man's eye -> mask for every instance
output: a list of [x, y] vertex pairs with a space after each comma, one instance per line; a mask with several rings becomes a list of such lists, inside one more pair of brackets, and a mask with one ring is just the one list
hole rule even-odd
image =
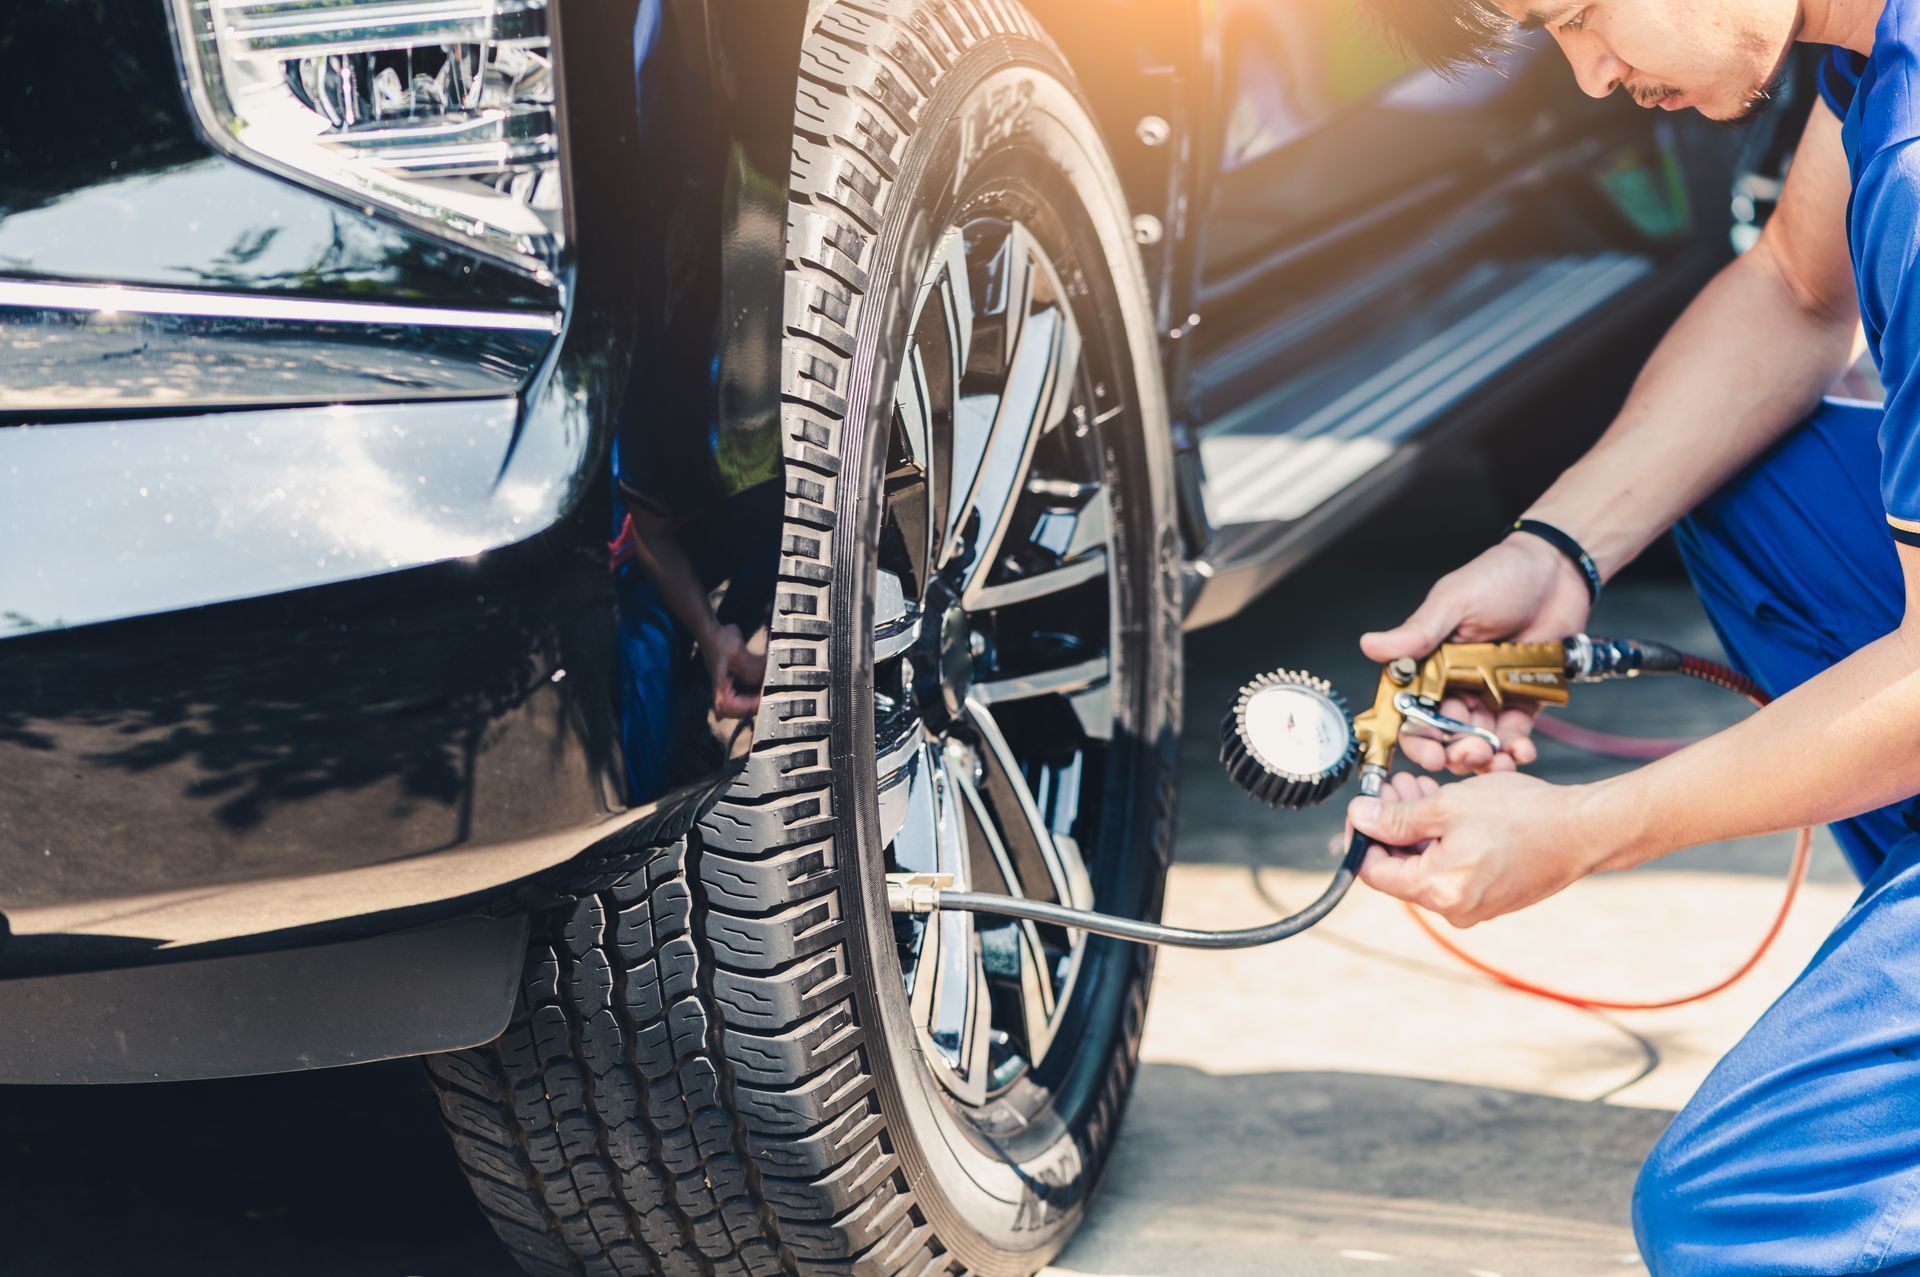
[[1581, 9], [1565, 22], [1557, 29], [1562, 32], [1582, 30], [1587, 16], [1587, 9]]

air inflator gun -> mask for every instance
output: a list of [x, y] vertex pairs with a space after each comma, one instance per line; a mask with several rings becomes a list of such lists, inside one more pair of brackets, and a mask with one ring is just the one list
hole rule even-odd
[[[1637, 640], [1612, 640], [1579, 634], [1558, 642], [1447, 643], [1420, 662], [1403, 658], [1383, 665], [1371, 706], [1356, 717], [1327, 681], [1303, 671], [1278, 670], [1245, 683], [1222, 722], [1220, 758], [1234, 782], [1271, 807], [1296, 811], [1323, 802], [1358, 772], [1362, 795], [1380, 793], [1406, 723], [1418, 724], [1450, 739], [1478, 736], [1498, 752], [1502, 745], [1495, 733], [1442, 715], [1440, 705], [1448, 693], [1476, 693], [1498, 710], [1518, 702], [1565, 705], [1571, 685], [1657, 674], [1685, 674], [1757, 698], [1760, 691], [1739, 673], [1661, 644]], [[1255, 928], [1219, 932], [1181, 928], [1015, 897], [956, 889], [949, 875], [900, 874], [887, 877], [889, 907], [900, 914], [960, 910], [1036, 921], [1141, 943], [1208, 949], [1256, 947], [1299, 934], [1328, 915], [1352, 886], [1369, 843], [1356, 831], [1330, 884], [1316, 901], [1289, 917]]]

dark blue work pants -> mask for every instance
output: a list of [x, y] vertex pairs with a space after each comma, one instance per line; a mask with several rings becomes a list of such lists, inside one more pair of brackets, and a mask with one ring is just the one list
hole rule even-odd
[[[1786, 1277], [1790, 1274], [1920, 1273], [1920, 835], [1908, 827], [1901, 803], [1832, 826], [1840, 845], [1866, 884], [1860, 897], [1795, 982], [1713, 1071], [1652, 1152], [1636, 1184], [1632, 1214], [1641, 1249], [1655, 1277]], [[1830, 402], [1747, 472], [1681, 524], [1675, 535], [1707, 610], [1732, 662], [1779, 696], [1893, 629], [1902, 618], [1904, 587], [1878, 490], [1878, 408]]]

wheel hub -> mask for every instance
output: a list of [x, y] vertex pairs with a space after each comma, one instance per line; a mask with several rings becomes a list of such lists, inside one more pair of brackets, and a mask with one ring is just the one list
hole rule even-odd
[[956, 603], [946, 608], [930, 637], [933, 650], [931, 658], [925, 662], [926, 675], [936, 686], [924, 686], [916, 690], [929, 730], [937, 734], [944, 732], [963, 719], [967, 700], [972, 691], [977, 661], [985, 654], [984, 636], [975, 631], [966, 612]]

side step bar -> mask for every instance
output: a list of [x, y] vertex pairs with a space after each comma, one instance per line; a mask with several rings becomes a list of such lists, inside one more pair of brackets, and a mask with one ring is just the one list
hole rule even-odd
[[1637, 255], [1610, 253], [1485, 267], [1459, 282], [1417, 317], [1400, 316], [1372, 341], [1363, 340], [1203, 426], [1199, 435], [1205, 500], [1214, 535], [1205, 557], [1192, 567], [1187, 625], [1194, 629], [1231, 616], [1319, 546], [1343, 510], [1399, 477], [1435, 428], [1458, 420], [1522, 361], [1653, 273], [1653, 262]]

